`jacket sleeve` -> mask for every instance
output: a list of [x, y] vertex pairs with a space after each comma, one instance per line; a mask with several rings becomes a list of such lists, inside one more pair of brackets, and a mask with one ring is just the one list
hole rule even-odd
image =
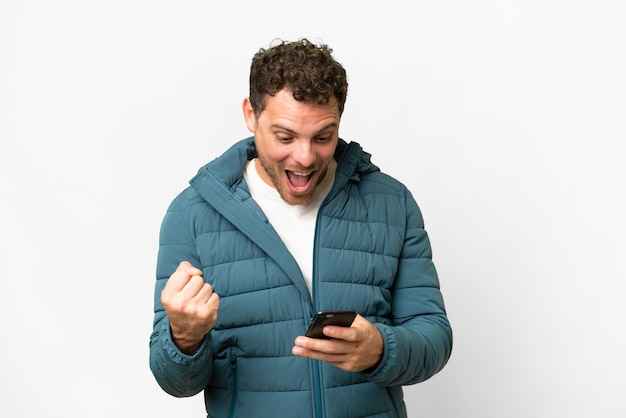
[[377, 368], [367, 375], [369, 379], [386, 386], [391, 386], [412, 384], [427, 380], [443, 368], [451, 355], [452, 345], [452, 332], [447, 316], [436, 270], [432, 260], [432, 254], [429, 239], [424, 227], [422, 215], [408, 189], [406, 195], [407, 220], [404, 244], [392, 293], [392, 325], [376, 324], [382, 335], [385, 347], [383, 357]]
[[204, 340], [194, 355], [188, 355], [180, 351], [174, 343], [171, 336], [169, 321], [161, 303], [160, 294], [169, 277], [176, 269], [179, 263], [186, 260], [196, 267], [201, 268], [196, 252], [192, 222], [185, 218], [178, 205], [183, 196], [179, 196], [169, 207], [161, 226], [154, 299], [154, 314], [153, 329], [150, 339], [150, 368], [157, 382], [165, 392], [177, 397], [183, 397], [195, 395], [206, 387], [210, 379], [212, 371], [212, 354], [210, 333], [206, 335]]

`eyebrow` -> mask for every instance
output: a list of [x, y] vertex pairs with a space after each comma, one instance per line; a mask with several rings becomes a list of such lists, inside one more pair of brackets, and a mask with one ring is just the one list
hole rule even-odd
[[[288, 133], [293, 134], [297, 134], [297, 132], [291, 129], [279, 124], [272, 124], [270, 127], [274, 129], [282, 130]], [[338, 125], [336, 122], [332, 122], [318, 130], [315, 134], [316, 135], [326, 131], [330, 129], [336, 129]]]

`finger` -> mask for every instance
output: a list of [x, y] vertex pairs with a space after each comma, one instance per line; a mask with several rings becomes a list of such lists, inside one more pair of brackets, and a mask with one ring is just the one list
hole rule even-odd
[[351, 344], [340, 340], [333, 340], [313, 338], [298, 336], [295, 341], [295, 346], [300, 347], [311, 353], [318, 353], [322, 355], [329, 355], [345, 354], [351, 352], [352, 348]]
[[296, 345], [292, 347], [292, 354], [297, 356], [323, 361], [334, 364], [340, 364], [345, 362], [349, 360], [350, 353], [337, 352], [339, 353], [319, 351], [302, 347], [300, 346]]
[[163, 291], [165, 293], [171, 294], [180, 292], [184, 287], [187, 283], [191, 277], [186, 272], [182, 272], [177, 270], [170, 276], [165, 285]]
[[211, 306], [215, 308], [216, 311], [220, 306], [220, 295], [216, 294], [218, 293], [213, 292], [211, 295], [211, 296], [207, 302], [208, 305], [213, 305]]
[[350, 327], [342, 327], [329, 325], [324, 328], [323, 333], [332, 338], [352, 342], [357, 342], [363, 338], [363, 335], [370, 326], [371, 328], [371, 323], [361, 315], [357, 315]]
[[165, 287], [168, 291], [176, 292], [180, 292], [185, 286], [193, 275], [202, 275], [202, 272], [198, 269], [194, 267], [187, 261], [182, 261], [179, 265], [172, 275], [171, 275], [166, 284]]
[[205, 303], [201, 303], [198, 307], [198, 311], [199, 317], [209, 322], [211, 328], [214, 326], [217, 320], [218, 313], [220, 301], [219, 302], [219, 297], [216, 293], [212, 293], [209, 299]]
[[185, 299], [191, 299], [196, 298], [199, 293], [204, 289], [205, 285], [204, 279], [201, 276], [195, 275], [191, 276], [187, 282], [179, 292], [181, 297]]
[[358, 341], [360, 332], [358, 328], [353, 325], [352, 327], [344, 327], [332, 325], [328, 325], [323, 328], [323, 334], [335, 340], [340, 340], [350, 342], [354, 342]]
[[194, 297], [195, 300], [200, 303], [208, 303], [209, 300], [212, 296], [214, 294], [212, 286], [208, 283], [203, 282], [202, 286]]
[[182, 261], [177, 268], [177, 270], [180, 270], [185, 271], [190, 275], [202, 275], [202, 271], [199, 269], [193, 266], [190, 262], [186, 261]]
[[213, 291], [209, 299], [206, 303], [208, 305], [213, 309], [218, 310], [220, 305], [220, 298], [218, 294], [214, 292]]

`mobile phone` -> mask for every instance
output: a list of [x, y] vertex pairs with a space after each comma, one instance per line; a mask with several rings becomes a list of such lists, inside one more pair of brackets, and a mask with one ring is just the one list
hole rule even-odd
[[328, 339], [332, 338], [323, 334], [322, 330], [325, 326], [329, 325], [345, 327], [350, 327], [357, 314], [355, 310], [324, 310], [316, 313], [313, 318], [306, 334], [307, 337], [316, 338]]

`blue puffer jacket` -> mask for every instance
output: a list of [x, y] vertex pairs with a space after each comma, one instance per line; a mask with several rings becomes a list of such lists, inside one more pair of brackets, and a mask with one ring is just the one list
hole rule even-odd
[[[451, 354], [452, 336], [420, 211], [408, 190], [400, 183], [379, 171], [359, 145], [340, 140], [335, 157], [338, 163], [335, 182], [319, 212], [315, 237], [313, 291], [310, 295], [298, 265], [250, 195], [242, 175], [246, 161], [256, 156], [253, 139], [249, 138], [236, 144], [222, 156], [200, 169], [187, 188], [171, 204], [162, 223], [157, 270], [154, 326], [150, 344], [150, 366], [157, 381], [166, 392], [179, 397], [195, 395], [204, 389], [208, 417], [282, 418], [295, 417], [357, 418], [406, 416], [401, 386], [426, 380], [443, 368]], [[293, 356], [291, 351], [296, 337], [304, 334], [314, 312], [322, 309], [354, 309], [377, 326], [384, 340], [384, 355], [378, 367], [365, 373], [348, 373], [326, 363]], [[168, 319], [160, 301], [160, 293], [167, 279], [183, 259], [202, 269], [204, 277], [222, 298], [217, 323], [193, 356], [182, 354], [172, 342]]]

